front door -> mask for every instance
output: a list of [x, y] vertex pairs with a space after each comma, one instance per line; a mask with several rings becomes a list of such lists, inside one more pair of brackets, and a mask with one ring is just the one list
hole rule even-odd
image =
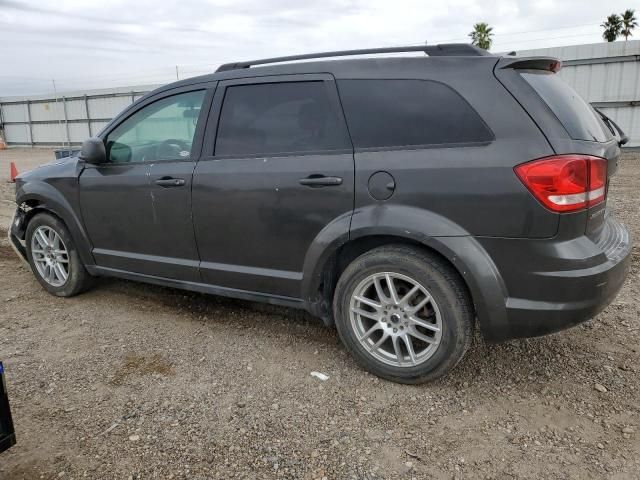
[[134, 113], [108, 132], [105, 137], [108, 161], [100, 165], [87, 165], [80, 177], [80, 202], [84, 222], [93, 246], [93, 254], [97, 265], [106, 268], [180, 280], [199, 281], [198, 265], [199, 261], [191, 218], [191, 190], [193, 173], [200, 150], [207, 111], [205, 99], [213, 95], [205, 89], [201, 89], [165, 95], [155, 100], [151, 99]]
[[201, 274], [204, 282], [223, 287], [295, 298], [299, 298], [304, 260], [308, 250], [323, 229], [334, 228], [347, 235], [353, 206], [354, 167], [352, 147], [338, 99], [334, 79], [329, 75], [297, 75], [226, 81], [219, 84], [214, 100], [205, 145], [210, 155], [203, 155], [195, 170], [193, 189], [193, 210], [194, 226], [201, 259]]

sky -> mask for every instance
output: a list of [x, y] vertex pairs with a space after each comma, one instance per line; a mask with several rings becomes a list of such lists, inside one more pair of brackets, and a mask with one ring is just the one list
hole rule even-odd
[[220, 63], [267, 57], [344, 49], [469, 41], [468, 34], [476, 22], [488, 22], [494, 29], [493, 52], [600, 42], [603, 22], [607, 15], [634, 8], [633, 0], [610, 0], [606, 2], [589, 0], [326, 0], [318, 1], [288, 0], [0, 0], [0, 97], [45, 93], [60, 92], [134, 85], [162, 84], [181, 78], [213, 72]]

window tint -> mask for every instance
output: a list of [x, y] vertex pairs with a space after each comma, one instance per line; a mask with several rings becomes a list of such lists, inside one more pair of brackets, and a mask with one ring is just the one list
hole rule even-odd
[[446, 85], [432, 81], [414, 80], [343, 80], [338, 82], [338, 87], [350, 132], [355, 146], [361, 148], [367, 148], [479, 142], [489, 141], [493, 138], [492, 134], [478, 115], [462, 97]]
[[612, 136], [596, 112], [582, 97], [557, 75], [551, 72], [540, 71], [536, 72], [521, 73], [521, 75], [551, 109], [573, 139], [602, 142], [609, 140]]
[[226, 89], [218, 129], [215, 151], [216, 155], [241, 155], [332, 150], [351, 148], [344, 123], [331, 101], [327, 85], [321, 81], [313, 82], [293, 82], [232, 86]]
[[106, 144], [109, 161], [116, 163], [184, 159], [190, 156], [196, 125], [206, 91], [202, 90], [171, 96], [153, 103], [141, 109], [118, 126], [108, 135]]

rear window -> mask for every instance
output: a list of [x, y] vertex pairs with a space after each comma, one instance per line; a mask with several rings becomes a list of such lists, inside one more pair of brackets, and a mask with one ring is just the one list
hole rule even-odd
[[594, 109], [570, 86], [554, 73], [545, 71], [521, 72], [523, 78], [537, 93], [553, 112], [573, 139], [600, 142], [606, 142], [613, 137]]
[[448, 86], [436, 81], [412, 80], [338, 80], [338, 87], [355, 148], [370, 148], [456, 144], [491, 141], [494, 136], [477, 113], [461, 96]]

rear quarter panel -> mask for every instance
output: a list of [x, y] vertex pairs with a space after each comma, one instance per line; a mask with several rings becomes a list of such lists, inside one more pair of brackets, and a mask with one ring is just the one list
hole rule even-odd
[[[607, 173], [608, 179], [617, 172], [620, 155], [620, 149], [616, 137], [604, 142], [577, 140], [571, 137], [562, 123], [545, 102], [536, 92], [521, 76], [519, 70], [509, 67], [516, 60], [504, 57], [497, 65], [495, 69], [496, 77], [523, 107], [547, 139], [551, 147], [556, 154], [581, 154], [599, 157], [607, 159]], [[602, 203], [591, 208], [587, 212], [572, 214], [573, 218], [583, 217], [581, 222], [577, 222], [580, 227], [578, 234], [586, 233], [590, 237], [594, 239], [598, 238], [603, 226], [606, 203]]]
[[[539, 129], [523, 109], [493, 75], [493, 67], [498, 60], [494, 57], [474, 58], [443, 58], [417, 59], [413, 64], [404, 59], [395, 70], [388, 59], [384, 64], [367, 63], [358, 71], [335, 73], [337, 80], [355, 78], [391, 79], [404, 78], [431, 80], [441, 82], [453, 88], [475, 109], [494, 134], [494, 140], [483, 145], [436, 145], [425, 148], [405, 148], [356, 150], [355, 208], [352, 224], [352, 233], [375, 224], [376, 210], [392, 205], [402, 205], [431, 212], [459, 226], [461, 235], [543, 238], [554, 236], [558, 226], [558, 216], [544, 209], [532, 196], [514, 174], [513, 167], [523, 162], [553, 154], [553, 150]], [[393, 196], [385, 201], [378, 201], [369, 196], [368, 179], [377, 171], [387, 171], [395, 178], [396, 188]]]

